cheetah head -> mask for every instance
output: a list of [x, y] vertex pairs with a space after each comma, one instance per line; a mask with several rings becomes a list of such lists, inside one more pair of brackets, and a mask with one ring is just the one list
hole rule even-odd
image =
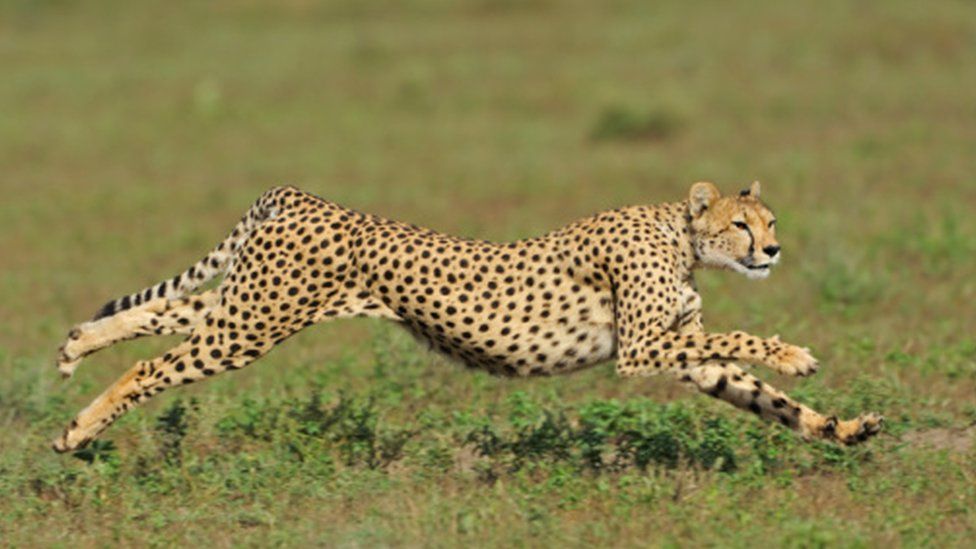
[[689, 195], [689, 212], [691, 216], [692, 240], [700, 264], [709, 267], [733, 270], [754, 279], [761, 279], [768, 276], [772, 267], [781, 258], [780, 247], [775, 236], [775, 215], [759, 200], [760, 184], [756, 182], [736, 196], [722, 196], [714, 184], [707, 182], [699, 182], [692, 185]]

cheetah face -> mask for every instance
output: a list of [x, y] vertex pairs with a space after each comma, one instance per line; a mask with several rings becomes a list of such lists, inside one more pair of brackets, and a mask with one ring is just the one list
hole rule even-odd
[[718, 190], [712, 183], [698, 182], [691, 187], [689, 199], [689, 211], [691, 215], [692, 239], [698, 259], [703, 266], [733, 270], [753, 279], [761, 279], [768, 276], [771, 269], [781, 258], [780, 247], [775, 236], [775, 215], [759, 200], [760, 186], [757, 181], [737, 196], [721, 196]]

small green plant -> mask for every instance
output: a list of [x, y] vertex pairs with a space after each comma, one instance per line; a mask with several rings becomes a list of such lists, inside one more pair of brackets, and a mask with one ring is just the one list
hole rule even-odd
[[238, 412], [222, 419], [217, 423], [218, 431], [229, 444], [244, 439], [283, 442], [292, 454], [303, 459], [310, 444], [316, 444], [326, 451], [335, 450], [347, 466], [365, 466], [371, 469], [381, 469], [402, 458], [405, 445], [416, 433], [410, 429], [388, 429], [381, 425], [373, 397], [357, 399], [340, 392], [338, 402], [331, 406], [326, 405], [320, 391], [315, 389], [304, 399], [292, 399], [283, 403], [264, 402], [245, 400]]
[[[478, 454], [490, 460], [497, 467], [513, 472], [530, 465], [569, 463], [581, 470], [608, 472], [633, 467], [643, 470], [653, 466], [674, 468], [686, 463], [708, 469], [717, 469], [727, 473], [736, 469], [737, 459], [733, 449], [740, 444], [741, 438], [728, 421], [720, 418], [696, 417], [681, 406], [662, 405], [640, 401], [623, 405], [615, 401], [594, 401], [581, 407], [575, 420], [565, 411], [544, 410], [521, 394], [513, 399], [513, 414], [509, 416], [511, 431], [501, 431], [487, 424], [471, 431], [465, 440], [470, 443]], [[538, 410], [533, 420], [525, 410]]]
[[101, 469], [111, 476], [117, 475], [121, 462], [116, 447], [113, 441], [109, 440], [94, 440], [86, 448], [76, 451], [72, 454], [74, 458], [78, 459], [90, 465]]
[[90, 464], [97, 462], [102, 462], [117, 461], [118, 457], [116, 452], [117, 450], [113, 441], [109, 440], [95, 440], [85, 448], [74, 452], [73, 457]]
[[666, 110], [660, 109], [644, 112], [624, 107], [616, 106], [605, 109], [600, 115], [595, 123], [590, 136], [595, 141], [662, 141], [671, 138], [680, 127], [680, 122], [677, 116]]
[[179, 464], [182, 460], [182, 444], [190, 425], [191, 413], [199, 409], [195, 399], [191, 399], [189, 406], [184, 405], [182, 400], [176, 399], [156, 420], [155, 429], [159, 437], [161, 446], [160, 453], [164, 461], [169, 464]]
[[714, 469], [726, 472], [736, 470], [736, 458], [733, 448], [738, 444], [727, 419], [721, 418], [711, 418], [704, 421], [700, 439], [692, 450], [693, 459], [706, 469]]

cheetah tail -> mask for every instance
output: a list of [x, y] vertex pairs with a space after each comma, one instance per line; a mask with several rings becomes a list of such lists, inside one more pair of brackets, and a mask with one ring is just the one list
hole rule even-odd
[[227, 271], [234, 256], [253, 230], [267, 220], [274, 218], [282, 208], [284, 199], [291, 187], [275, 187], [265, 192], [248, 211], [227, 237], [202, 259], [181, 274], [135, 293], [108, 302], [98, 311], [93, 320], [108, 317], [156, 298], [176, 299], [191, 293], [211, 280]]

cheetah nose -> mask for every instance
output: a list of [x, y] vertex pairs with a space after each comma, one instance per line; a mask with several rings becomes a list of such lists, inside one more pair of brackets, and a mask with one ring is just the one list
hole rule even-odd
[[780, 245], [771, 245], [763, 247], [763, 252], [767, 255], [772, 258], [772, 257], [776, 256], [780, 249]]

